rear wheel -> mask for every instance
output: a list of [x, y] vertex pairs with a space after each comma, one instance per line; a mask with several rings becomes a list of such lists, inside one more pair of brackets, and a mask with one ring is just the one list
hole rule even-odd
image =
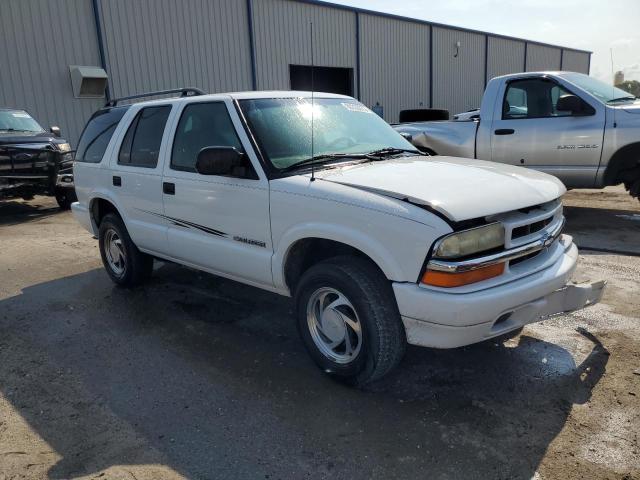
[[364, 259], [346, 256], [333, 258], [315, 265], [303, 274], [296, 290], [297, 323], [301, 337], [311, 357], [322, 370], [334, 378], [355, 385], [363, 385], [381, 378], [393, 369], [403, 357], [406, 345], [405, 333], [390, 284], [376, 267]]
[[141, 252], [132, 241], [120, 217], [114, 214], [107, 214], [101, 221], [99, 229], [99, 246], [104, 267], [114, 283], [126, 287], [131, 287], [140, 284], [150, 277], [153, 267], [153, 257]]

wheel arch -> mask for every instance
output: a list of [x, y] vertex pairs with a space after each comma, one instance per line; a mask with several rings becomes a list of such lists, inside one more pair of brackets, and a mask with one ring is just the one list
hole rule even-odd
[[613, 185], [634, 180], [640, 177], [640, 142], [635, 142], [619, 148], [611, 157], [605, 169], [603, 180], [605, 185]]
[[351, 236], [333, 234], [328, 228], [321, 233], [317, 231], [290, 235], [286, 240], [279, 243], [286, 246], [281, 251], [277, 251], [274, 255], [273, 271], [275, 284], [293, 293], [296, 283], [306, 270], [319, 262], [335, 256], [344, 255], [351, 255], [366, 259], [372, 264], [389, 280], [400, 280], [402, 276], [402, 270], [399, 265], [392, 260], [393, 256], [381, 245], [369, 238], [366, 242], [355, 234]]
[[126, 225], [125, 219], [113, 200], [104, 196], [94, 196], [89, 203], [89, 210], [93, 232], [98, 232], [100, 224], [105, 215], [109, 213], [114, 213], [119, 216]]

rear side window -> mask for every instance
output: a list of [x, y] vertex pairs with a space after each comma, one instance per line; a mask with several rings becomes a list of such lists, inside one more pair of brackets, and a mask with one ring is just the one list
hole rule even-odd
[[171, 108], [170, 106], [144, 107], [136, 116], [129, 127], [121, 146], [118, 158], [118, 164], [147, 168], [155, 168], [157, 165], [160, 148], [165, 127]]
[[75, 161], [80, 162], [95, 163], [99, 163], [103, 158], [105, 151], [118, 124], [127, 110], [127, 106], [105, 110], [100, 110], [93, 115], [85, 127], [79, 141], [75, 157]]

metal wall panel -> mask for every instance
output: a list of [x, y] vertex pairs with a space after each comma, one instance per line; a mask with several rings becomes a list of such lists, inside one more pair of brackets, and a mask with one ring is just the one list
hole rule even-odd
[[527, 52], [526, 71], [556, 71], [561, 69], [561, 55], [562, 49], [529, 43], [527, 46]]
[[589, 74], [590, 57], [590, 53], [579, 52], [565, 49], [563, 54], [562, 63], [562, 70], [567, 71], [572, 71], [582, 73]]
[[[437, 27], [433, 27], [433, 108], [447, 108], [452, 115], [480, 106], [485, 84], [485, 35]], [[456, 49], [455, 44], [459, 41], [461, 45], [456, 58]]]
[[190, 86], [201, 88], [210, 93], [251, 89], [251, 70], [249, 36], [246, 2], [238, 0], [182, 0], [178, 2], [171, 0], [100, 0], [101, 7], [106, 57], [112, 96], [123, 96], [148, 91]]
[[422, 24], [407, 22], [372, 15], [360, 14], [359, 18], [360, 26], [360, 67], [361, 101], [371, 107], [378, 103], [383, 107], [385, 120], [397, 123], [400, 110], [429, 107], [429, 55], [430, 27]]
[[524, 70], [525, 41], [520, 41], [489, 36], [488, 41], [487, 76], [487, 81], [497, 76], [521, 72]]
[[355, 83], [356, 53], [356, 39], [355, 12], [286, 0], [252, 0], [256, 61], [257, 90], [278, 89], [290, 89], [289, 65], [311, 65], [310, 22], [313, 22], [314, 40], [314, 64], [320, 66], [353, 68]]
[[80, 133], [90, 115], [104, 103], [105, 99], [76, 99], [73, 95], [70, 78], [69, 65], [100, 66], [93, 11], [90, 0], [60, 0], [53, 2], [46, 0], [1, 0], [0, 5], [0, 66], [0, 106], [26, 109], [45, 129], [54, 124], [61, 127], [63, 136], [75, 146]]

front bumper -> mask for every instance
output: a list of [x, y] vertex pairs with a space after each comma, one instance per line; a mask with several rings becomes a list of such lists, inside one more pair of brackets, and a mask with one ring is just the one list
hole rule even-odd
[[416, 284], [398, 283], [392, 284], [405, 329], [408, 343], [435, 348], [452, 348], [472, 344], [501, 335], [530, 323], [536, 322], [557, 314], [570, 312], [597, 303], [601, 299], [605, 285], [604, 281], [575, 285], [567, 285], [576, 267], [578, 255], [577, 248], [569, 236], [563, 235], [552, 247], [537, 259], [530, 260], [532, 273], [502, 284], [491, 284], [486, 288], [478, 287], [473, 291], [454, 289], [431, 289]]
[[56, 188], [74, 188], [74, 180], [73, 173], [59, 173], [56, 178]]

